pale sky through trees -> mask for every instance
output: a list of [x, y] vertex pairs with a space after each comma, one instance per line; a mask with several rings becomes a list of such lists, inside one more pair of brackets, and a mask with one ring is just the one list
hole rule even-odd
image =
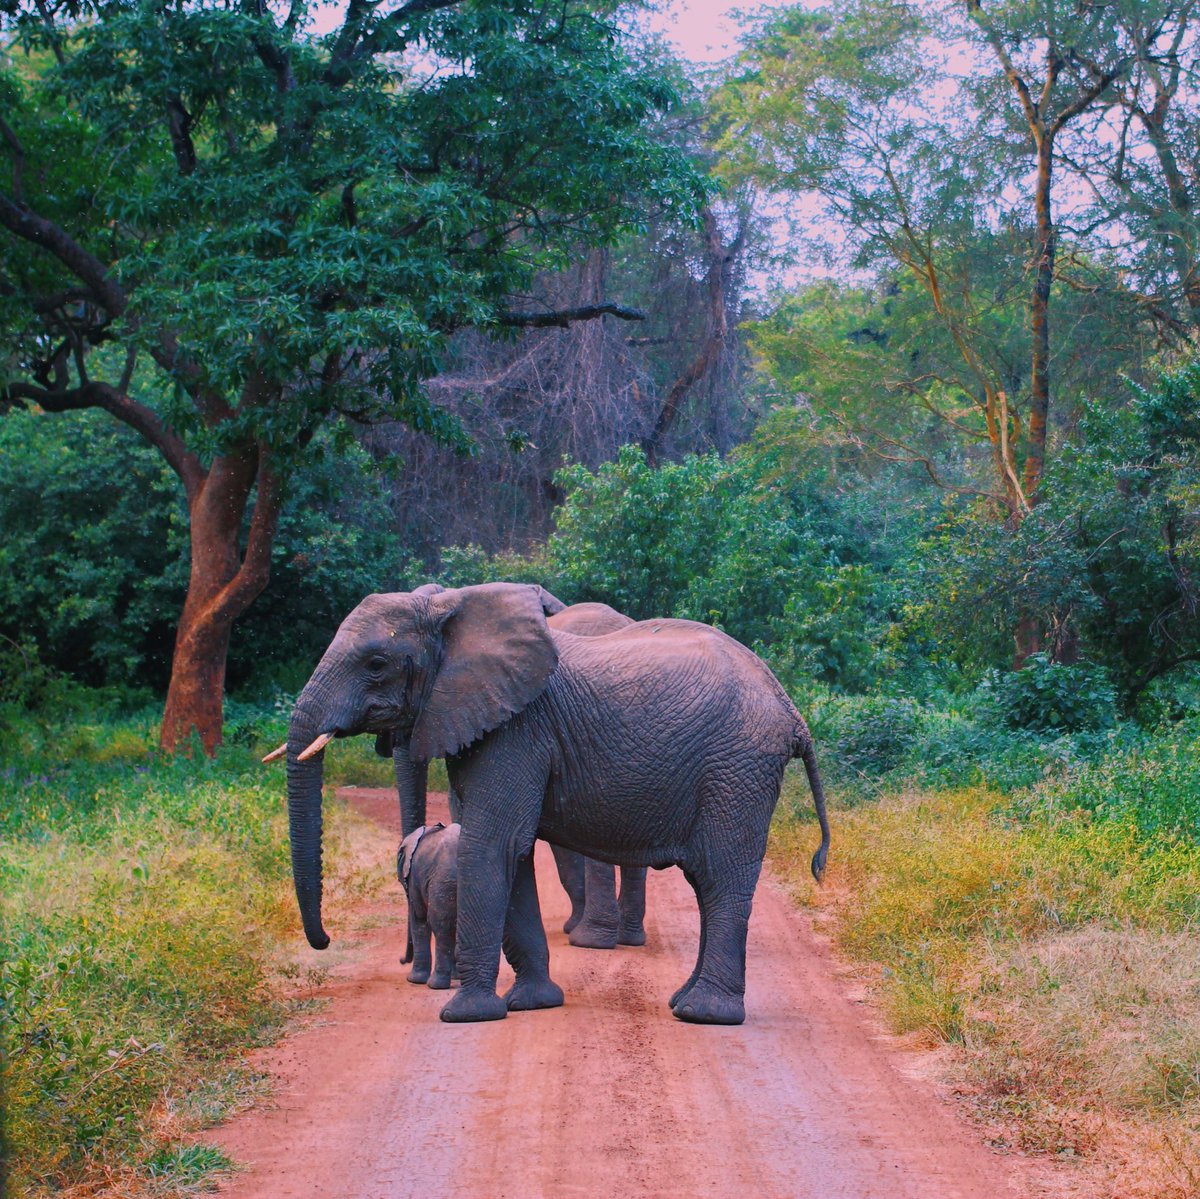
[[[762, 5], [750, 0], [662, 0], [643, 19], [645, 26], [653, 32], [662, 34], [684, 58], [698, 64], [711, 63], [729, 56], [736, 49], [738, 34], [745, 22], [739, 19], [740, 15], [753, 12], [761, 7], [781, 7], [783, 0], [771, 0]], [[340, 25], [344, 4], [336, 1], [319, 7], [314, 14], [313, 30], [324, 34]]]

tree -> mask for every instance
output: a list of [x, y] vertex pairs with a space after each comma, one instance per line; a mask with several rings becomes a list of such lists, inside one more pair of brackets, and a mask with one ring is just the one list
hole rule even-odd
[[967, 13], [998, 64], [1016, 102], [1035, 165], [1031, 191], [1035, 233], [1029, 314], [1032, 345], [1027, 428], [1028, 446], [1020, 487], [1027, 505], [1035, 502], [1045, 467], [1046, 432], [1051, 400], [1050, 304], [1058, 236], [1054, 208], [1054, 169], [1058, 140], [1070, 123], [1107, 99], [1116, 84], [1130, 72], [1134, 59], [1116, 36], [1110, 6], [1081, 5], [1074, 0], [1045, 0], [1033, 5], [1022, 2], [983, 6], [980, 0], [965, 0]]
[[[1123, 285], [1111, 252], [1082, 238], [1062, 238], [1053, 183], [1060, 144], [1080, 119], [1113, 104], [1116, 86], [1133, 70], [1134, 56], [1120, 35], [1113, 6], [1067, 2], [899, 5], [873, 0], [840, 0], [819, 10], [786, 9], [771, 15], [747, 42], [720, 106], [731, 172], [752, 176], [784, 197], [816, 197], [839, 234], [822, 238], [826, 261], [872, 273], [890, 316], [845, 331], [845, 355], [882, 365], [869, 420], [844, 401], [836, 415], [852, 436], [887, 459], [920, 464], [938, 486], [988, 497], [1011, 533], [1038, 501], [1057, 401], [1051, 369], [1067, 342], [1053, 335], [1053, 312], [1085, 314], [1106, 347], [1137, 337], [1141, 298]], [[1040, 630], [1023, 616], [1014, 628], [1018, 663], [1039, 645]], [[967, 59], [969, 70], [953, 72], [945, 61], [951, 49]], [[927, 419], [896, 418], [897, 399]], [[987, 449], [987, 474], [978, 475], [976, 445]]]
[[173, 749], [195, 729], [209, 752], [219, 743], [226, 655], [232, 626], [264, 588], [287, 478], [323, 422], [339, 412], [366, 424], [386, 416], [469, 450], [461, 429], [424, 396], [419, 382], [433, 373], [447, 336], [457, 328], [516, 326], [629, 313], [608, 302], [566, 315], [523, 309], [520, 297], [539, 269], [560, 265], [571, 248], [610, 239], [629, 217], [628, 197], [641, 192], [677, 216], [693, 212], [702, 190], [681, 156], [650, 136], [647, 128], [674, 101], [670, 86], [625, 51], [605, 13], [581, 3], [411, 0], [386, 10], [370, 0], [349, 0], [339, 28], [323, 39], [308, 32], [309, 7], [298, 0], [285, 13], [253, 0], [231, 3], [7, 0], [5, 12], [26, 57], [9, 59], [0, 78], [7, 110], [0, 139], [11, 177], [0, 197], [0, 326], [7, 335], [3, 403], [61, 412], [96, 407], [131, 426], [159, 451], [183, 484], [189, 515], [191, 573], [178, 627], [162, 729], [163, 746]]
[[[1095, 202], [1085, 209], [1085, 218], [1121, 246], [1128, 273], [1141, 289], [1147, 311], [1169, 335], [1186, 334], [1200, 322], [1200, 236], [1197, 232], [1197, 180], [1200, 176], [1200, 98], [1195, 87], [1200, 41], [1197, 36], [1198, 4], [1193, 0], [1131, 0], [1111, 7], [1112, 30], [1132, 66], [1112, 83], [1108, 104], [1091, 109], [1059, 150], [1064, 165], [1091, 193]], [[1083, 57], [1079, 64], [1094, 77], [1105, 68]]]

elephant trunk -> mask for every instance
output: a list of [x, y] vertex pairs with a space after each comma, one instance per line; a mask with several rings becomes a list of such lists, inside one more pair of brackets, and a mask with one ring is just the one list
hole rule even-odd
[[[426, 822], [427, 778], [428, 762], [416, 762], [412, 758], [407, 734], [400, 734], [395, 741], [393, 748], [393, 760], [401, 815], [402, 837], [406, 837]], [[405, 953], [400, 962], [405, 964], [413, 960], [413, 943], [410, 923], [407, 936]]]
[[393, 750], [393, 759], [401, 816], [402, 836], [406, 837], [417, 828], [426, 823], [427, 784], [428, 762], [416, 762], [412, 759], [407, 733], [397, 736]]
[[321, 922], [322, 878], [322, 795], [324, 750], [303, 762], [296, 759], [323, 731], [306, 687], [298, 700], [289, 725], [287, 771], [289, 828], [294, 885], [305, 935], [313, 949], [324, 950], [331, 942]]

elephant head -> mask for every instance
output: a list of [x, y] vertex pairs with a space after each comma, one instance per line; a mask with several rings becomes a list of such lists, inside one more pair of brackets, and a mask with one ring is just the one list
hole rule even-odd
[[322, 950], [330, 943], [321, 923], [321, 802], [324, 747], [334, 738], [373, 732], [378, 743], [405, 745], [413, 762], [426, 763], [431, 757], [454, 754], [521, 711], [542, 692], [557, 664], [557, 653], [545, 619], [545, 607], [558, 603], [539, 587], [496, 583], [458, 589], [370, 595], [345, 619], [297, 701], [290, 721], [287, 748], [288, 797], [293, 876], [305, 934], [312, 947]]

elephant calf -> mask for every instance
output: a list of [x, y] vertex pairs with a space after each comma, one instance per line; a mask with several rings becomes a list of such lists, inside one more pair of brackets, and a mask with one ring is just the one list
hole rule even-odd
[[[457, 862], [460, 827], [457, 823], [446, 826], [439, 824], [419, 827], [403, 839], [397, 853], [397, 874], [407, 894], [413, 962], [408, 978], [414, 984], [427, 983], [431, 989], [449, 989], [455, 968], [458, 881]], [[431, 933], [436, 942], [436, 957], [431, 956]]]

